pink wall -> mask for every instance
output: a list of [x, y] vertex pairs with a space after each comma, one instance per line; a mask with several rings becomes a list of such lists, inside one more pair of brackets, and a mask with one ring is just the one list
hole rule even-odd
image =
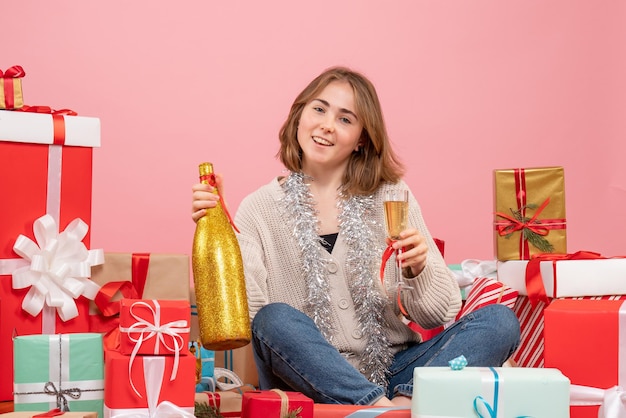
[[227, 180], [227, 200], [233, 212], [243, 196], [280, 173], [276, 135], [292, 100], [306, 82], [330, 65], [343, 64], [365, 72], [377, 85], [391, 136], [408, 167], [407, 180], [420, 200], [432, 233], [446, 240], [447, 260], [454, 263], [467, 258], [492, 259], [492, 169], [558, 165], [565, 166], [569, 251], [587, 249], [609, 255], [625, 254], [626, 214], [626, 76], [626, 3], [620, 0], [442, 1], [402, 0], [388, 2], [320, 0], [312, 3], [287, 0], [214, 2], [194, 0], [173, 3], [142, 0], [94, 2], [63, 0], [55, 2], [6, 2], [2, 9], [3, 40], [0, 49], [0, 68], [21, 64], [27, 73], [24, 83], [26, 104], [75, 109], [81, 115], [102, 118], [102, 147], [94, 152], [92, 247], [108, 251], [189, 253], [194, 226], [190, 218], [190, 186], [197, 180], [197, 163], [210, 159]]

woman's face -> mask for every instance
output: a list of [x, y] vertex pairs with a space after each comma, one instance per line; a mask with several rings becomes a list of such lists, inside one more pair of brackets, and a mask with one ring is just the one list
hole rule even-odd
[[358, 148], [363, 126], [356, 113], [353, 90], [349, 83], [342, 81], [334, 81], [327, 86], [313, 99], [304, 106], [298, 125], [297, 140], [303, 152], [303, 169], [323, 168], [330, 169], [345, 168], [352, 152]]

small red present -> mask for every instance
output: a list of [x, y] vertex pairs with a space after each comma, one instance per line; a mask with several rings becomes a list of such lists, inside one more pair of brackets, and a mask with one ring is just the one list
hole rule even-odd
[[299, 418], [313, 418], [313, 409], [314, 411], [313, 400], [298, 392], [283, 391], [276, 389], [264, 391], [252, 391], [244, 392], [242, 400], [242, 418], [284, 418], [290, 413]]
[[242, 399], [242, 393], [231, 391], [225, 391], [223, 392], [200, 392], [195, 394], [195, 402], [208, 405], [215, 408], [219, 411], [220, 415], [226, 418], [233, 417], [233, 418], [241, 416]]
[[572, 382], [571, 417], [580, 418], [598, 417], [598, 409], [604, 402], [604, 416], [625, 416], [626, 406], [620, 398], [626, 397], [623, 389], [626, 385], [626, 365], [623, 360], [626, 356], [626, 300], [582, 300], [560, 299], [554, 301], [544, 310], [545, 366], [559, 368]]
[[122, 299], [120, 317], [120, 350], [122, 354], [170, 355], [171, 354], [178, 355], [183, 349], [187, 350], [189, 343], [189, 325], [191, 313], [189, 302], [178, 300], [156, 300]]
[[5, 71], [0, 70], [0, 109], [18, 109], [24, 106], [21, 78], [27, 75], [21, 66], [16, 65], [11, 67]]
[[196, 361], [195, 357], [187, 351], [177, 359], [173, 356], [130, 356], [124, 355], [118, 351], [106, 349], [105, 354], [105, 371], [104, 414], [105, 418], [125, 414], [147, 414], [144, 416], [155, 416], [159, 412], [175, 414], [170, 416], [186, 417], [193, 418], [195, 391], [195, 371]]
[[411, 411], [410, 407], [381, 407], [357, 405], [314, 404], [314, 418], [347, 418], [351, 417], [368, 418], [380, 417], [389, 418], [411, 418]]

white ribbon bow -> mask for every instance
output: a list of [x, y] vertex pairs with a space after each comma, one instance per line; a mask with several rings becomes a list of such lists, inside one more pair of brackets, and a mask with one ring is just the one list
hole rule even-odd
[[[134, 324], [127, 328], [120, 328], [120, 331], [128, 333], [129, 340], [135, 343], [129, 362], [129, 373], [132, 368], [133, 362], [143, 342], [151, 338], [156, 336], [154, 352], [155, 356], [159, 354], [159, 346], [162, 345], [175, 354], [174, 362], [170, 379], [171, 381], [176, 378], [179, 362], [179, 358], [180, 352], [184, 344], [184, 339], [179, 333], [189, 332], [190, 329], [186, 320], [180, 320], [174, 321], [161, 325], [161, 309], [157, 300], [151, 300], [154, 304], [154, 310], [151, 305], [144, 301], [134, 302], [130, 307], [130, 313], [133, 318], [137, 320]], [[152, 314], [152, 322], [132, 312], [134, 307], [146, 307]], [[173, 346], [168, 344], [165, 337], [166, 335], [170, 336]], [[131, 378], [131, 384], [136, 394], [141, 396], [133, 384]], [[139, 333], [139, 337], [133, 337], [130, 333]]]
[[72, 221], [63, 232], [59, 233], [56, 222], [51, 215], [46, 214], [35, 221], [33, 227], [36, 243], [24, 235], [19, 235], [13, 248], [20, 257], [29, 262], [26, 266], [14, 270], [12, 285], [14, 289], [30, 288], [22, 303], [22, 308], [33, 316], [37, 316], [45, 306], [54, 307], [62, 320], [67, 321], [79, 315], [75, 299], [82, 295], [89, 299], [94, 299], [100, 287], [90, 279], [92, 266], [104, 263], [104, 250], [88, 250], [82, 242], [88, 231], [88, 225], [79, 218]]
[[626, 391], [620, 386], [615, 386], [606, 390], [587, 386], [577, 385], [570, 385], [570, 404], [574, 406], [597, 405], [601, 405], [598, 414], [598, 418], [626, 418]]

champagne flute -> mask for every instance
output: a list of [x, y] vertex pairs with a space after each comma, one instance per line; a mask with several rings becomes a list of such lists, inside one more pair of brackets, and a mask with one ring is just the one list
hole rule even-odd
[[[385, 219], [387, 235], [392, 241], [400, 239], [400, 233], [408, 227], [408, 190], [404, 189], [388, 190], [384, 197], [384, 205]], [[412, 288], [403, 280], [401, 264], [396, 255], [402, 254], [402, 248], [396, 250], [395, 275], [397, 285], [399, 290]]]

